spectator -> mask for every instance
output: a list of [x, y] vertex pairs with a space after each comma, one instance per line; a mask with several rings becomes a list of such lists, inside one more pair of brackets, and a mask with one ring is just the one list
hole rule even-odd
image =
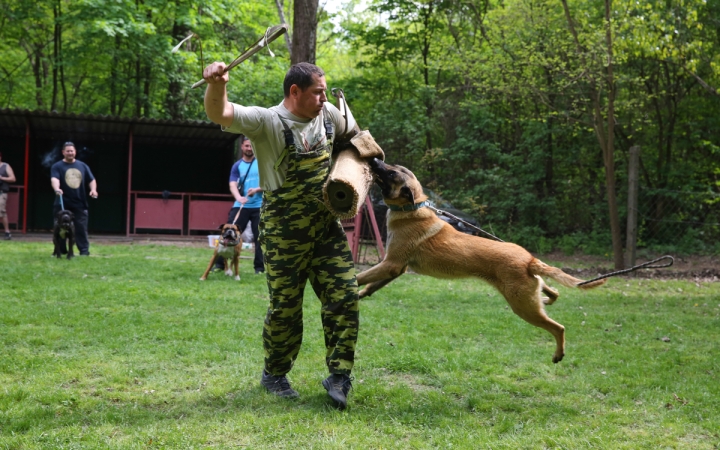
[[[229, 189], [236, 200], [228, 215], [227, 223], [234, 223], [242, 234], [249, 222], [251, 226], [255, 254], [253, 263], [255, 274], [264, 273], [264, 265], [261, 247], [258, 242], [260, 215], [260, 209], [262, 205], [262, 189], [259, 185], [260, 181], [258, 169], [251, 141], [244, 137], [241, 146], [241, 157], [232, 167], [230, 172]], [[219, 255], [215, 264], [220, 270], [224, 270], [224, 259]]]
[[11, 240], [12, 238], [9, 227], [9, 223], [6, 208], [10, 182], [14, 183], [16, 180], [13, 170], [9, 164], [2, 162], [2, 153], [0, 153], [0, 215], [1, 216], [5, 234], [3, 239], [7, 240]]

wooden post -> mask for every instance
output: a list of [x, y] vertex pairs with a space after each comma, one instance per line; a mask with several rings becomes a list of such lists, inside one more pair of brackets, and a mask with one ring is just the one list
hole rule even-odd
[[628, 182], [628, 208], [626, 235], [627, 233], [625, 257], [625, 267], [631, 267], [635, 266], [636, 258], [638, 204], [638, 192], [639, 186], [638, 179], [640, 146], [634, 146], [629, 149]]

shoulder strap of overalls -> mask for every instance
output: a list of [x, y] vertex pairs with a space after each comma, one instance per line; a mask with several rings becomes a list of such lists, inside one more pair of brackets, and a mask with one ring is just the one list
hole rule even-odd
[[332, 121], [325, 105], [323, 105], [323, 109], [324, 123], [326, 134], [326, 139], [329, 144], [332, 144], [334, 133], [334, 125]]
[[283, 126], [283, 130], [285, 142], [285, 146], [280, 156], [274, 165], [274, 169], [277, 171], [279, 167], [282, 162], [287, 156], [290, 151], [295, 151], [295, 143], [293, 134], [289, 127], [283, 118], [277, 113], [276, 113]]
[[[289, 152], [293, 152], [296, 150], [295, 145], [294, 137], [292, 132], [287, 124], [280, 115], [277, 113], [283, 127], [283, 132], [285, 140], [285, 146], [280, 156], [274, 165], [274, 169], [277, 171], [282, 162], [287, 156]], [[334, 132], [334, 125], [330, 118], [325, 105], [323, 107], [324, 126], [326, 133], [326, 139], [328, 143], [332, 143]]]

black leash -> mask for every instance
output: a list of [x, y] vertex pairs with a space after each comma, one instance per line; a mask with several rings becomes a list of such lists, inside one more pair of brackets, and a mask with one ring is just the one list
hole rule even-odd
[[[672, 266], [674, 262], [674, 258], [670, 255], [666, 255], [651, 261], [635, 266], [631, 268], [613, 272], [577, 284], [577, 286], [581, 286], [589, 283], [603, 279], [622, 274], [632, 272], [641, 268], [662, 268]], [[662, 265], [651, 265], [657, 262], [665, 259], [669, 259], [669, 262]]]
[[[656, 259], [630, 268], [609, 273], [578, 284], [577, 286], [581, 286], [599, 280], [635, 271], [642, 268], [652, 269], [657, 268], [663, 268], [672, 266], [674, 262], [674, 258], [670, 255], [666, 255]], [[445, 216], [458, 221], [471, 228], [481, 233], [491, 239], [501, 242], [506, 242], [499, 238], [466, 221], [455, 216], [447, 212], [428, 205], [436, 214]], [[668, 258], [669, 262], [661, 265], [653, 265], [653, 264]]]
[[495, 240], [499, 242], [506, 242], [501, 239], [464, 220], [457, 217], [445, 211], [441, 210], [429, 205], [425, 205], [428, 207], [436, 213], [436, 214], [445, 216], [458, 221], [471, 228], [481, 233], [487, 237], [491, 239]]

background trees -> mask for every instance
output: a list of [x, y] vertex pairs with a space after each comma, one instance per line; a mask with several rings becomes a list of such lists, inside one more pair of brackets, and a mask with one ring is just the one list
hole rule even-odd
[[[424, 184], [479, 218], [484, 227], [537, 251], [559, 248], [611, 254], [619, 264], [626, 209], [627, 159], [630, 146], [641, 145], [641, 245], [660, 250], [677, 246], [694, 251], [717, 251], [720, 234], [720, 144], [715, 131], [720, 128], [720, 4], [698, 0], [652, 3], [629, 0], [369, 0], [353, 10], [353, 0], [337, 16], [329, 17], [317, 0], [262, 2], [218, 0], [39, 0], [31, 5], [22, 0], [4, 0], [0, 18], [0, 106], [131, 116], [204, 119], [201, 90], [187, 89], [200, 75], [201, 60], [231, 60], [284, 14], [294, 31], [292, 44], [273, 43], [274, 59], [263, 51], [231, 73], [230, 96], [245, 104], [272, 105], [280, 99], [282, 78], [290, 60], [314, 60], [327, 71], [329, 85], [343, 87], [361, 126], [370, 129], [391, 160], [412, 168]], [[168, 50], [191, 32], [200, 35], [175, 55]]]

